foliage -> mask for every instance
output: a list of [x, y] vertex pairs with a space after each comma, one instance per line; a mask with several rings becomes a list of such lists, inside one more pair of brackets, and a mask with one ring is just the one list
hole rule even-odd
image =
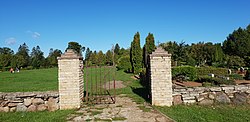
[[105, 61], [105, 56], [102, 51], [99, 51], [97, 54], [97, 65], [100, 65], [98, 66], [103, 65], [104, 65]]
[[16, 61], [19, 63], [21, 64], [17, 66], [20, 67], [27, 67], [29, 64], [29, 57], [30, 59], [29, 53], [29, 49], [27, 45], [26, 44], [25, 42], [24, 44], [20, 45], [18, 49], [18, 52], [16, 54], [19, 58], [20, 59]]
[[105, 64], [108, 65], [112, 66], [113, 64], [113, 55], [111, 51], [109, 50], [108, 50], [105, 55], [105, 60], [106, 58]]
[[165, 107], [156, 107], [156, 109], [157, 109], [166, 115], [178, 122], [242, 122], [249, 121], [250, 115], [250, 110], [249, 112], [250, 106], [248, 105], [237, 106], [227, 105], [204, 106], [192, 105], [188, 105], [190, 106], [184, 105], [175, 105], [177, 106]]
[[250, 55], [250, 49], [249, 51], [250, 43], [250, 34], [249, 27], [250, 25], [248, 25], [247, 29], [238, 28], [237, 30], [234, 30], [232, 34], [229, 34], [229, 35], [225, 41], [224, 41], [223, 45], [223, 49], [226, 54], [231, 55], [240, 56], [242, 58], [247, 55]]
[[147, 37], [146, 38], [146, 42], [143, 48], [143, 57], [144, 67], [148, 66], [147, 65], [147, 59], [148, 61], [147, 56], [152, 53], [155, 49], [156, 48], [155, 43], [154, 37], [153, 34], [149, 33]]
[[118, 65], [117, 66], [118, 70], [124, 70], [126, 72], [131, 72], [132, 70], [132, 66], [131, 65], [129, 56], [123, 56], [125, 57], [121, 57], [118, 62]]
[[85, 47], [81, 45], [77, 42], [69, 42], [68, 45], [67, 49], [72, 49], [77, 53], [81, 55], [83, 54], [81, 53], [85, 51]]
[[245, 65], [244, 59], [238, 56], [228, 56], [227, 59], [227, 67], [232, 68], [237, 68], [242, 66], [246, 66]]
[[245, 79], [241, 76], [243, 75], [237, 74], [232, 74], [228, 76], [231, 77], [229, 78], [236, 80], [243, 80]]
[[214, 85], [220, 85], [224, 84], [229, 85], [233, 85], [236, 83], [232, 80], [228, 80], [224, 78], [220, 78], [207, 76], [202, 76], [198, 77], [199, 78], [195, 81], [199, 82], [204, 83], [202, 82], [210, 83]]
[[87, 48], [85, 54], [85, 59], [87, 62], [90, 58], [90, 56], [91, 52], [89, 48]]
[[54, 51], [52, 47], [50, 50], [49, 56], [45, 59], [48, 60], [48, 64], [49, 62], [48, 66], [45, 67], [56, 67], [58, 63], [57, 57], [60, 57], [62, 53], [61, 50], [55, 49]]
[[130, 57], [132, 69], [132, 72], [138, 74], [140, 71], [142, 67], [142, 51], [140, 45], [140, 35], [138, 31], [134, 36], [134, 39], [131, 44]]
[[228, 73], [226, 68], [222, 68], [208, 67], [199, 67], [195, 68], [197, 69], [197, 74], [198, 76], [202, 76], [212, 74], [223, 76], [226, 76]]
[[31, 66], [32, 64], [33, 68], [37, 68], [36, 69], [41, 67], [41, 65], [42, 67], [45, 59], [43, 55], [43, 52], [41, 51], [39, 46], [35, 46], [37, 47], [33, 47], [31, 54]]
[[119, 54], [120, 48], [119, 44], [117, 42], [114, 49], [114, 53], [117, 54]]
[[180, 66], [178, 67], [173, 67], [172, 70], [172, 77], [175, 78], [182, 75], [183, 76], [185, 76], [189, 78], [190, 79], [187, 79], [192, 81], [196, 79], [197, 77], [197, 72], [195, 67], [189, 66]]

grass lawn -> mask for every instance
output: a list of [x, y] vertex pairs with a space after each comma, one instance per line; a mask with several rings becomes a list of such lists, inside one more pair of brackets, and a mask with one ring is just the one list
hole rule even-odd
[[22, 70], [18, 73], [14, 73], [12, 74], [9, 72], [0, 72], [0, 92], [18, 92], [37, 91], [46, 91], [57, 90], [58, 88], [58, 74], [57, 76], [58, 69], [56, 68], [52, 68], [50, 69], [46, 69], [28, 70]]
[[223, 105], [207, 106], [189, 105], [191, 106], [177, 105], [179, 106], [165, 107], [154, 107], [166, 115], [175, 120], [178, 122], [245, 122], [250, 121], [250, 105], [235, 106], [231, 105]]
[[[180, 106], [164, 107], [154, 107], [171, 118], [177, 121], [194, 122], [214, 121], [219, 122], [227, 121], [228, 122], [233, 122], [250, 121], [250, 105], [238, 106], [227, 105], [205, 106], [189, 105], [191, 106], [178, 105]], [[28, 70], [24, 70], [19, 73], [12, 74], [8, 72], [0, 72], [0, 92], [38, 91], [57, 90], [58, 85], [57, 74], [57, 68], [50, 69]], [[9, 122], [19, 121], [22, 122], [37, 121], [35, 122], [44, 121], [64, 121], [68, 114], [74, 112], [74, 110], [50, 112], [45, 111], [43, 112], [5, 113], [0, 113], [0, 121]], [[148, 100], [147, 97], [146, 89], [142, 87], [138, 80], [132, 79], [133, 74], [124, 73], [123, 71], [116, 71], [116, 80], [122, 81], [127, 87], [120, 89], [116, 89], [116, 94], [126, 94], [126, 96], [133, 98], [134, 101], [138, 103], [142, 103]], [[92, 73], [96, 72], [92, 68]]]
[[38, 112], [12, 112], [8, 113], [0, 112], [0, 122], [62, 122], [66, 121], [66, 119], [67, 115], [74, 112], [74, 110], [59, 110], [61, 111], [50, 112], [46, 111]]

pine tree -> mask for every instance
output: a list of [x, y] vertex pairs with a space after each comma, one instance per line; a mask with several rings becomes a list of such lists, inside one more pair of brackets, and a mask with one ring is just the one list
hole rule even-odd
[[20, 63], [20, 66], [25, 67], [27, 67], [29, 65], [30, 59], [28, 46], [27, 46], [25, 42], [24, 44], [20, 45], [18, 49], [18, 52], [15, 54], [18, 56], [23, 56], [21, 57], [25, 60], [21, 60], [17, 61]]
[[135, 73], [139, 73], [142, 67], [142, 51], [140, 45], [140, 35], [138, 31], [134, 36], [134, 39], [132, 43], [131, 42], [130, 57], [132, 69], [132, 72]]

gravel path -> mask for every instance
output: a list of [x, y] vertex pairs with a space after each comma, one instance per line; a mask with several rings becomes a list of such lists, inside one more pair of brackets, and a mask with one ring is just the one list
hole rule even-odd
[[[133, 99], [126, 97], [122, 97], [124, 96], [120, 95], [116, 97], [116, 103], [114, 104], [103, 104], [91, 106], [86, 106], [80, 109], [73, 114], [68, 117], [68, 121], [75, 122], [79, 122], [92, 121], [90, 122], [99, 121], [105, 121], [124, 122], [172, 122], [174, 121], [164, 115], [155, 110], [150, 106], [148, 105], [144, 105], [136, 104], [136, 103], [131, 100]], [[139, 109], [142, 108], [143, 110]]]

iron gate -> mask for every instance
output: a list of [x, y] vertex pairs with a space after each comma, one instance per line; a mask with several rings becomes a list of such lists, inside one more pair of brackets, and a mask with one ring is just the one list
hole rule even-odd
[[92, 104], [101, 104], [105, 103], [106, 104], [115, 103], [116, 90], [115, 81], [115, 73], [116, 69], [115, 66], [89, 66], [85, 65], [84, 70], [84, 85], [85, 89], [84, 98], [84, 102], [86, 102]]

